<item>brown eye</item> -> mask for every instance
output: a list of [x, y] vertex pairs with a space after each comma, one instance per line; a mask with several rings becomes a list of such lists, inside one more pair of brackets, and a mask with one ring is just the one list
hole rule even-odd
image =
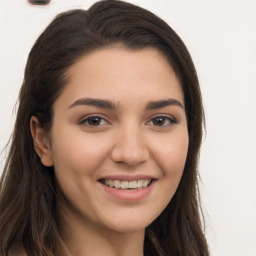
[[158, 117], [154, 119], [153, 120], [153, 124], [159, 126], [163, 126], [165, 124], [166, 120], [167, 119], [162, 117]]
[[162, 127], [170, 126], [177, 123], [177, 122], [173, 117], [159, 116], [160, 117], [156, 117], [151, 120], [146, 124], [151, 125]]
[[97, 127], [108, 124], [108, 123], [104, 118], [97, 116], [93, 116], [86, 118], [79, 122], [79, 124], [82, 124], [93, 127]]

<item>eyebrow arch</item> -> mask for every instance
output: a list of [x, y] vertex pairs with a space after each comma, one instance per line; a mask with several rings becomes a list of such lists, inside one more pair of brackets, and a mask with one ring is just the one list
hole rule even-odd
[[69, 107], [69, 109], [74, 107], [76, 106], [85, 105], [89, 105], [101, 108], [115, 110], [116, 108], [115, 104], [108, 100], [99, 99], [89, 98], [81, 98], [72, 103]]
[[165, 107], [173, 105], [176, 106], [181, 107], [183, 110], [184, 108], [183, 104], [179, 101], [175, 99], [167, 98], [169, 99], [165, 99], [157, 101], [152, 101], [147, 104], [146, 109], [147, 110], [159, 109]]

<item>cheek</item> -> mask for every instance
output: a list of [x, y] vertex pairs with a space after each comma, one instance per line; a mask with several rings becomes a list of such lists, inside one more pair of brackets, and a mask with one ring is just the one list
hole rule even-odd
[[158, 142], [158, 146], [155, 146], [155, 158], [158, 164], [161, 168], [164, 176], [172, 176], [174, 179], [176, 175], [178, 179], [179, 179], [182, 175], [186, 160], [188, 148], [189, 141], [187, 132], [186, 131], [180, 134], [177, 134], [177, 136], [171, 136], [168, 138], [166, 138], [159, 143]]
[[107, 154], [106, 143], [103, 143], [101, 136], [97, 135], [89, 135], [83, 132], [72, 129], [58, 129], [56, 126], [55, 132], [53, 136], [54, 139], [52, 145], [52, 155], [55, 167], [65, 167], [63, 168], [57, 168], [63, 171], [65, 170], [71, 172], [72, 175], [78, 174], [79, 175], [93, 175], [97, 169], [103, 162]]
[[151, 141], [152, 154], [152, 158], [160, 171], [161, 175], [156, 185], [157, 185], [155, 189], [157, 197], [154, 201], [155, 217], [157, 217], [166, 207], [172, 198], [176, 191], [180, 182], [183, 172], [186, 160], [189, 140], [186, 130], [183, 132], [172, 134], [166, 134], [162, 137], [158, 136], [157, 140]]
[[87, 205], [92, 205], [94, 204], [92, 196], [97, 180], [98, 171], [105, 160], [106, 155], [108, 151], [102, 139], [100, 135], [93, 136], [92, 134], [88, 135], [82, 131], [68, 127], [63, 127], [61, 128], [56, 126], [52, 131], [52, 149], [51, 147], [56, 178], [63, 193], [68, 200], [73, 209], [83, 209], [83, 211], [89, 213], [93, 216], [89, 206], [88, 209], [84, 208]]

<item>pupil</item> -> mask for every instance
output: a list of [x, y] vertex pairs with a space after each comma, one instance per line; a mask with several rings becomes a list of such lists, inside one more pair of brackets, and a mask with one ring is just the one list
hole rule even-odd
[[165, 119], [160, 117], [159, 118], [155, 118], [153, 122], [154, 124], [160, 126], [158, 125], [163, 125], [165, 121]]
[[98, 117], [91, 117], [93, 118], [89, 118], [88, 123], [93, 126], [99, 125], [100, 124], [100, 120], [102, 120]]

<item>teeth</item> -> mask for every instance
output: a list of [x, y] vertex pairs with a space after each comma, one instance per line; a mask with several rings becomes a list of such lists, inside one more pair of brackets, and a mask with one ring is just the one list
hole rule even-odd
[[139, 188], [142, 188], [142, 185], [143, 181], [142, 180], [138, 180], [137, 185]]
[[128, 187], [128, 183], [130, 182], [126, 181], [121, 181], [120, 185], [121, 183], [121, 189], [127, 189]]
[[148, 180], [144, 180], [143, 182], [142, 180], [142, 187], [145, 188], [147, 187], [149, 183]]
[[120, 181], [119, 180], [115, 180], [114, 183], [114, 187], [116, 188], [120, 188], [121, 186]]
[[138, 188], [138, 183], [135, 179], [135, 181], [129, 181], [128, 187], [131, 188]]
[[111, 187], [114, 187], [114, 181], [112, 180], [108, 180], [109, 184], [107, 184]]
[[129, 181], [113, 180], [109, 180], [109, 179], [107, 180], [103, 180], [103, 183], [108, 186], [114, 188], [122, 189], [123, 190], [132, 189], [136, 189], [145, 188], [150, 184], [151, 180], [152, 179], [145, 179]]

